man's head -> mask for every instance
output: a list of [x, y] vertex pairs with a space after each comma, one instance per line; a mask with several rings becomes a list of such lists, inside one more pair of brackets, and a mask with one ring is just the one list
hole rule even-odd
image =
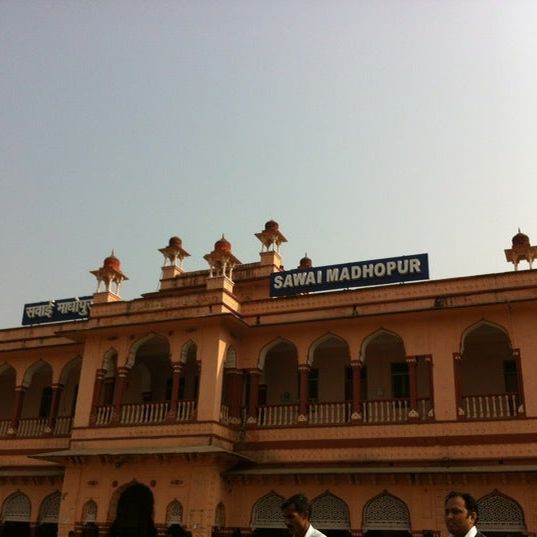
[[302, 494], [296, 494], [284, 501], [280, 506], [284, 517], [287, 528], [295, 535], [299, 537], [303, 536], [309, 527], [310, 523], [311, 506], [309, 500]]
[[478, 517], [478, 506], [476, 501], [469, 493], [454, 492], [450, 492], [445, 499], [445, 521], [448, 531], [455, 537], [464, 537], [469, 530], [476, 524]]

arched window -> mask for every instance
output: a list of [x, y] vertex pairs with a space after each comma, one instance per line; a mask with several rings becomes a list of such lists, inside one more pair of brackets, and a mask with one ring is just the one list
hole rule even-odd
[[478, 524], [480, 530], [484, 532], [521, 532], [526, 533], [526, 529], [523, 512], [519, 504], [512, 499], [498, 492], [494, 492], [478, 500], [479, 521]]
[[216, 506], [215, 513], [215, 527], [220, 529], [225, 527], [225, 508], [224, 504], [221, 502]]
[[2, 517], [2, 522], [30, 522], [31, 504], [28, 496], [19, 491], [9, 496], [4, 503]]
[[285, 528], [281, 511], [280, 506], [285, 499], [273, 492], [258, 500], [253, 507], [252, 520], [252, 529], [263, 528], [270, 528], [281, 529]]
[[312, 513], [311, 518], [313, 527], [320, 529], [345, 530], [350, 530], [349, 510], [347, 505], [344, 501], [330, 493], [325, 493], [312, 502]]
[[97, 518], [97, 504], [93, 500], [89, 500], [84, 506], [83, 511], [82, 521], [84, 524], [89, 523], [95, 523]]
[[410, 531], [410, 526], [409, 512], [407, 507], [403, 501], [388, 493], [384, 492], [367, 503], [364, 509], [364, 531], [373, 530], [381, 530]]
[[168, 506], [166, 512], [166, 526], [177, 525], [181, 525], [182, 523], [183, 512], [183, 508], [180, 502], [174, 499]]
[[39, 518], [39, 523], [42, 524], [56, 524], [58, 523], [61, 495], [60, 491], [56, 491], [48, 496], [42, 501], [40, 509]]

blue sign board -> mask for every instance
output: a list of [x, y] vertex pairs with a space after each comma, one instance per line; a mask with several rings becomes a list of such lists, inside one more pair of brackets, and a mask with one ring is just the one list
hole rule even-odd
[[278, 272], [271, 275], [270, 296], [275, 297], [292, 295], [296, 294], [363, 286], [379, 285], [429, 279], [428, 254], [418, 254], [414, 255], [341, 264]]
[[35, 303], [25, 304], [23, 312], [22, 325], [29, 325], [51, 323], [68, 321], [88, 319], [89, 317], [93, 296], [85, 296], [66, 299], [61, 299]]

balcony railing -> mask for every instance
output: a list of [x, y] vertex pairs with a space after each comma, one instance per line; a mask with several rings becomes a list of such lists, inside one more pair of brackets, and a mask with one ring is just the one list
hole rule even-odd
[[347, 401], [348, 402], [333, 402], [311, 403], [309, 405], [308, 418], [309, 423], [315, 425], [323, 425], [342, 424], [350, 421], [351, 409], [351, 403]]
[[416, 402], [416, 415], [411, 416], [410, 399], [398, 399], [368, 400], [362, 402], [363, 418], [363, 423], [400, 423], [408, 421], [409, 417], [419, 420], [426, 420], [432, 418], [432, 406], [430, 398], [419, 398]]
[[[129, 403], [121, 405], [120, 410], [119, 421], [114, 422], [114, 405], [104, 405], [98, 406], [96, 410], [95, 425], [102, 426], [114, 424], [125, 425], [141, 425], [161, 423], [167, 422], [170, 409], [170, 401], [163, 401], [161, 402]], [[179, 422], [186, 421], [190, 421], [195, 418], [196, 404], [195, 400], [182, 400], [177, 402], [177, 410], [175, 421]]]
[[17, 428], [14, 430], [11, 426], [12, 420], [0, 420], [0, 437], [4, 438], [12, 436], [24, 438], [33, 438], [47, 435], [56, 436], [65, 436], [70, 433], [72, 424], [72, 416], [61, 416], [56, 418], [54, 426], [52, 430], [48, 427], [48, 418], [25, 418], [19, 419]]
[[518, 393], [503, 393], [501, 394], [473, 395], [463, 396], [462, 401], [463, 405], [464, 415], [467, 419], [496, 419], [515, 418], [521, 413]]
[[295, 425], [297, 421], [299, 409], [299, 405], [266, 405], [264, 406], [260, 406], [258, 410], [258, 419], [257, 423], [259, 427], [282, 426], [288, 426]]

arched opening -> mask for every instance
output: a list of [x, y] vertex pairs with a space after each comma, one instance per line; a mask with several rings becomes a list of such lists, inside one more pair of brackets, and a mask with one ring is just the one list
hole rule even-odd
[[216, 507], [215, 510], [214, 524], [211, 536], [214, 537], [223, 537], [227, 534], [223, 531], [226, 525], [226, 518], [225, 507], [223, 503], [219, 502]]
[[31, 504], [29, 499], [26, 495], [19, 491], [10, 495], [4, 502], [2, 510], [2, 523], [1, 525], [2, 537], [30, 537], [30, 524]]
[[479, 521], [478, 522], [479, 530], [491, 537], [522, 537], [527, 535], [527, 531], [523, 512], [519, 504], [511, 498], [496, 491], [478, 500]]
[[167, 339], [161, 336], [153, 336], [144, 340], [135, 350], [134, 362], [127, 375], [126, 382], [126, 387], [122, 402], [121, 417], [121, 423], [130, 424], [158, 423], [165, 420], [169, 409], [169, 402], [171, 398], [172, 380], [172, 370], [169, 355], [169, 344]]
[[297, 421], [299, 406], [298, 375], [298, 361], [296, 347], [287, 341], [280, 341], [266, 352], [259, 387], [258, 403], [259, 409], [258, 426], [271, 426], [294, 425]]
[[338, 337], [332, 336], [327, 336], [317, 343], [311, 353], [310, 362], [311, 366], [308, 375], [309, 423], [314, 424], [325, 424], [344, 423], [349, 420], [352, 400], [352, 370], [350, 366], [350, 355], [347, 343]]
[[42, 501], [39, 512], [38, 525], [36, 533], [36, 537], [56, 537], [58, 530], [58, 522], [61, 494], [58, 490], [48, 496]]
[[462, 408], [465, 417], [469, 419], [484, 419], [516, 417], [519, 413], [522, 397], [519, 380], [518, 364], [513, 352], [509, 338], [506, 332], [499, 327], [489, 323], [483, 322], [468, 331], [463, 339], [460, 367], [458, 373], [458, 383], [460, 391]]
[[252, 520], [251, 525], [253, 532], [253, 537], [289, 537], [289, 532], [285, 525], [280, 506], [285, 499], [274, 492], [272, 492], [257, 501], [253, 507], [252, 514]]
[[4, 394], [4, 397], [0, 398], [0, 436], [6, 436], [10, 426], [15, 406], [15, 401], [16, 373], [13, 367], [7, 364], [5, 364], [0, 367], [0, 393]]
[[411, 528], [409, 512], [405, 503], [398, 498], [386, 492], [384, 492], [368, 502], [364, 508], [363, 521], [363, 533], [368, 537], [411, 537]]
[[191, 534], [184, 529], [183, 524], [183, 509], [182, 505], [179, 501], [175, 500], [168, 505], [166, 512], [166, 523], [167, 531], [166, 535], [172, 537], [187, 537]]
[[116, 517], [110, 528], [110, 537], [154, 537], [157, 535], [153, 520], [153, 514], [154, 500], [151, 491], [145, 486], [141, 484], [133, 484], [123, 491], [118, 501], [117, 508]]
[[48, 423], [48, 420], [51, 413], [53, 396], [52, 383], [52, 369], [50, 365], [43, 361], [39, 361], [30, 367], [25, 374], [23, 383], [27, 388], [24, 397], [21, 414], [21, 418], [18, 425], [17, 435], [29, 437], [34, 436], [38, 436], [43, 433]]
[[348, 506], [344, 501], [328, 492], [313, 500], [312, 505], [311, 522], [314, 527], [329, 537], [350, 537], [351, 533], [350, 518]]
[[395, 334], [382, 330], [375, 334], [367, 342], [363, 354], [363, 361], [364, 365], [361, 370], [361, 387], [363, 415], [364, 422], [371, 423], [379, 423], [402, 422], [407, 420], [410, 409], [410, 383], [408, 366], [405, 359], [405, 351], [402, 339]]
[[82, 519], [82, 537], [98, 537], [99, 531], [98, 527], [96, 523], [97, 515], [97, 505], [92, 499], [85, 504], [83, 508]]
[[75, 410], [78, 393], [81, 365], [81, 358], [77, 357], [69, 362], [63, 369], [60, 378], [60, 387], [61, 391], [57, 413], [57, 417], [55, 421], [54, 430], [55, 434], [67, 434], [71, 429], [71, 425]]

